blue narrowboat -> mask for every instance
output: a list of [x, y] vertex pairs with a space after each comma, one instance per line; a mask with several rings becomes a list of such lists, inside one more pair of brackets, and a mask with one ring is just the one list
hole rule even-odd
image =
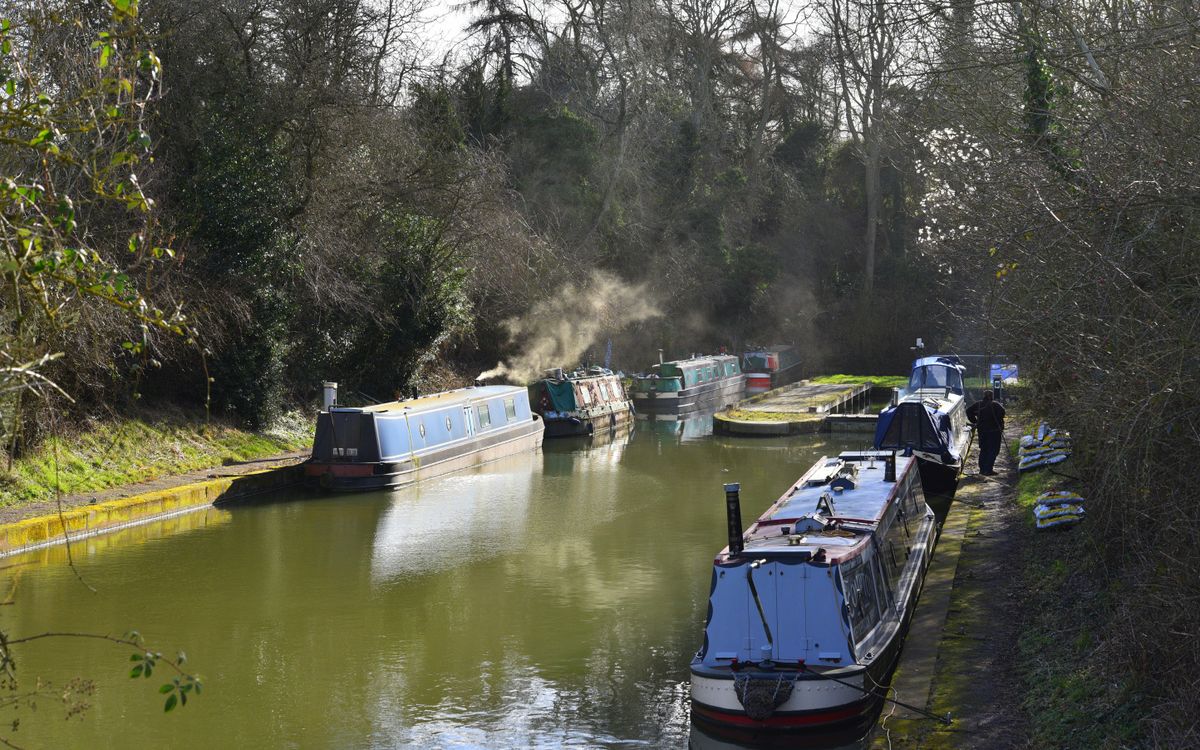
[[867, 733], [881, 706], [922, 584], [936, 537], [935, 516], [924, 500], [915, 458], [865, 450], [820, 460], [742, 534], [737, 484], [725, 485], [730, 544], [714, 560], [703, 644], [691, 663], [692, 716], [696, 724], [721, 731], [754, 736], [857, 737]]
[[524, 451], [536, 450], [542, 444], [544, 424], [539, 416], [531, 412], [526, 388], [507, 386], [472, 387], [358, 408], [330, 406], [318, 416], [311, 458], [305, 464], [305, 475], [330, 490], [375, 490], [403, 485]]
[[967, 426], [963, 367], [954, 356], [930, 356], [914, 361], [909, 383], [894, 404], [881, 411], [876, 427], [874, 447], [881, 450], [897, 450], [917, 457], [924, 487], [927, 492], [946, 492], [954, 489], [970, 435]]

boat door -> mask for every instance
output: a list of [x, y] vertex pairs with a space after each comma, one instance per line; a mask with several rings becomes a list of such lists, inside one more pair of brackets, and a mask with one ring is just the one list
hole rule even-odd
[[472, 406], [468, 404], [463, 406], [465, 430], [466, 430], [466, 436], [469, 438], [474, 436], [476, 432], [474, 410]]

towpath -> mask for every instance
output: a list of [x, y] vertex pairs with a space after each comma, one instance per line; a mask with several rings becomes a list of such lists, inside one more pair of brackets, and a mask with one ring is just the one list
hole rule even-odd
[[[233, 463], [123, 486], [62, 497], [62, 509], [66, 509], [158, 491], [218, 478], [242, 475], [267, 469], [298, 464], [309, 457], [309, 450], [304, 450], [256, 460]], [[0, 525], [56, 513], [59, 505], [51, 498], [44, 501], [13, 507], [0, 507]]]
[[[1021, 568], [1033, 532], [1015, 502], [1016, 466], [1004, 450], [997, 463], [998, 477], [978, 476], [976, 451], [972, 451], [946, 522], [893, 685], [893, 698], [925, 708], [941, 717], [949, 713], [954, 722], [948, 727], [900, 708], [886, 707], [874, 743], [874, 748], [974, 748], [998, 750], [1028, 746], [1027, 719], [1022, 708], [1022, 678], [1018, 670], [1018, 639], [1021, 628]], [[1009, 429], [1008, 442], [1019, 440], [1019, 432]]]

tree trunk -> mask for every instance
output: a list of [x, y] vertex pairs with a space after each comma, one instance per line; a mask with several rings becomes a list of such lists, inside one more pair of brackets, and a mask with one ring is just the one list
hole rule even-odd
[[878, 136], [874, 132], [870, 132], [864, 145], [866, 149], [864, 189], [866, 206], [866, 226], [864, 238], [864, 271], [862, 293], [865, 300], [873, 295], [877, 239], [881, 200], [880, 191], [881, 149]]

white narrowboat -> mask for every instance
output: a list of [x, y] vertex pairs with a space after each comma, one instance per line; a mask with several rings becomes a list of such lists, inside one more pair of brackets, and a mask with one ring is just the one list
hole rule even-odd
[[745, 531], [741, 531], [738, 484], [726, 485], [730, 545], [715, 558], [703, 644], [691, 663], [692, 718], [699, 726], [756, 735], [783, 733], [811, 736], [862, 736], [869, 730], [881, 706], [921, 587], [936, 537], [935, 518], [924, 499], [915, 458], [871, 451], [822, 458]]

